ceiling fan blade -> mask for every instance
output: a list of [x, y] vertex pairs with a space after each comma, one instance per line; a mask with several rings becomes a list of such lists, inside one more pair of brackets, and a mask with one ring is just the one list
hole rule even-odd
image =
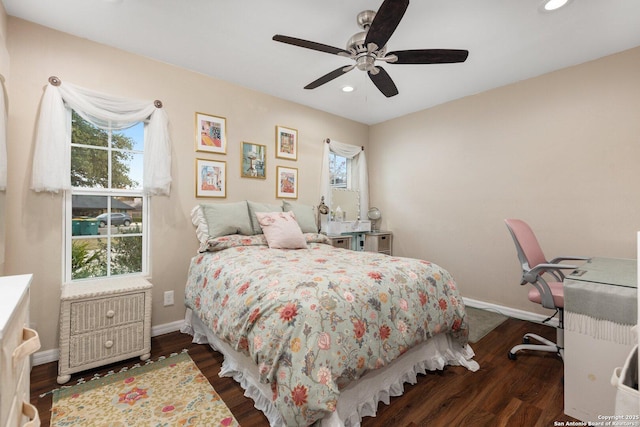
[[466, 50], [444, 49], [419, 49], [417, 50], [406, 50], [390, 52], [386, 55], [389, 56], [393, 55], [397, 57], [397, 61], [389, 61], [389, 63], [400, 64], [426, 64], [449, 63], [458, 63], [463, 62], [467, 59], [469, 52]]
[[391, 97], [396, 95], [399, 93], [397, 88], [393, 81], [386, 71], [383, 68], [378, 66], [377, 68], [378, 72], [374, 74], [370, 71], [367, 73], [372, 81], [381, 92], [387, 97]]
[[378, 10], [372, 23], [367, 33], [364, 45], [366, 46], [370, 43], [375, 43], [378, 48], [383, 48], [399, 24], [409, 5], [409, 0], [385, 0]]
[[355, 66], [343, 66], [332, 71], [305, 86], [304, 89], [314, 89], [339, 77], [355, 68]]
[[322, 52], [333, 54], [342, 54], [348, 56], [352, 55], [346, 50], [323, 44], [292, 37], [281, 35], [274, 35], [272, 39], [276, 41], [293, 45]]

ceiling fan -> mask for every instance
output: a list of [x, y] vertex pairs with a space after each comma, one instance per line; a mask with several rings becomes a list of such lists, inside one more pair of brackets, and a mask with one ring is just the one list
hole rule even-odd
[[378, 11], [367, 10], [358, 14], [357, 19], [358, 25], [364, 30], [351, 37], [347, 43], [346, 50], [319, 43], [282, 35], [273, 35], [273, 40], [305, 48], [346, 57], [354, 60], [356, 64], [337, 68], [307, 85], [304, 89], [314, 89], [356, 68], [366, 72], [377, 88], [387, 97], [398, 95], [398, 89], [389, 75], [381, 66], [375, 65], [376, 61], [382, 61], [391, 64], [421, 64], [454, 63], [464, 62], [468, 56], [468, 50], [448, 49], [420, 49], [386, 52], [386, 44], [404, 16], [409, 4], [409, 0], [384, 0]]

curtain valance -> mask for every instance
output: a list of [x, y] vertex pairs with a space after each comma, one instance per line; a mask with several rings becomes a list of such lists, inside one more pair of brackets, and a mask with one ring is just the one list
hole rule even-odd
[[117, 130], [126, 129], [141, 121], [149, 120], [145, 133], [143, 191], [149, 195], [168, 195], [170, 191], [171, 177], [170, 171], [171, 163], [170, 141], [168, 127], [168, 119], [165, 110], [151, 101], [134, 100], [114, 97], [51, 78], [46, 88], [42, 99], [40, 115], [38, 121], [32, 173], [32, 189], [36, 191], [58, 192], [71, 189], [70, 171], [71, 151], [70, 145], [71, 137], [71, 110], [75, 111], [83, 118], [99, 128]]
[[337, 155], [351, 159], [351, 190], [359, 190], [360, 204], [360, 210], [359, 214], [361, 219], [366, 219], [368, 210], [369, 200], [369, 191], [367, 165], [365, 153], [362, 147], [331, 140], [328, 140], [324, 145], [321, 175], [321, 196], [325, 196], [325, 204], [332, 209], [329, 160], [330, 152], [334, 152]]

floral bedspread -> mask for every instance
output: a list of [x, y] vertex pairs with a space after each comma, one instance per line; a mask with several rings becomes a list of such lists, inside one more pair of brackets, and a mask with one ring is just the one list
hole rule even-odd
[[415, 345], [438, 333], [449, 333], [465, 347], [468, 335], [464, 305], [450, 274], [440, 267], [427, 261], [333, 248], [322, 235], [307, 234], [308, 249], [294, 250], [269, 249], [263, 235], [221, 237], [210, 243], [209, 251], [192, 258], [186, 290], [186, 304], [219, 336], [237, 350], [249, 355], [258, 365], [262, 382], [271, 384], [274, 402], [287, 425], [307, 425], [335, 410], [340, 389], [371, 370], [383, 367]]

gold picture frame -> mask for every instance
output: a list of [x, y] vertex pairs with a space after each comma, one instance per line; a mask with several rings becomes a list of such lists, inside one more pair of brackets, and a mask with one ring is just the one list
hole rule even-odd
[[241, 177], [245, 178], [266, 179], [266, 145], [252, 143], [250, 142], [241, 142]]
[[226, 154], [227, 147], [226, 122], [226, 118], [197, 112], [195, 116], [195, 135], [196, 151], [201, 152], [206, 152], [220, 154]]
[[276, 171], [276, 198], [283, 198], [298, 199], [298, 169], [289, 167], [277, 166]]
[[279, 158], [291, 160], [297, 160], [298, 150], [298, 131], [292, 128], [281, 126], [276, 126], [276, 157]]
[[222, 161], [205, 159], [196, 159], [195, 175], [196, 191], [196, 197], [221, 198], [226, 198], [226, 162]]

